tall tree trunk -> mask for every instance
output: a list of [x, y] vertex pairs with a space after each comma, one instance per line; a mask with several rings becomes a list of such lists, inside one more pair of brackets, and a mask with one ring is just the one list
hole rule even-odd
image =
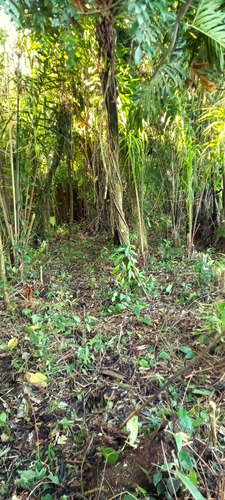
[[70, 122], [69, 123], [70, 118], [66, 106], [62, 104], [60, 108], [58, 113], [56, 129], [57, 131], [57, 143], [56, 148], [53, 155], [51, 166], [47, 175], [42, 191], [41, 204], [41, 208], [43, 212], [43, 217], [42, 221], [44, 234], [48, 232], [50, 216], [50, 191], [52, 184], [53, 178], [59, 165], [61, 159], [64, 151], [65, 141], [68, 136], [68, 129]]
[[115, 56], [114, 49], [113, 24], [113, 17], [111, 13], [107, 11], [107, 16], [102, 15], [101, 20], [97, 21], [97, 35], [100, 49], [100, 53], [102, 60], [102, 71], [101, 75], [103, 94], [107, 117], [108, 127], [107, 126], [108, 142], [108, 175], [109, 179], [110, 195], [113, 208], [113, 214], [115, 227], [118, 233], [120, 244], [125, 245], [129, 245], [129, 229], [125, 217], [123, 207], [123, 190], [119, 167], [119, 131], [118, 127], [117, 98], [115, 68], [114, 60]]

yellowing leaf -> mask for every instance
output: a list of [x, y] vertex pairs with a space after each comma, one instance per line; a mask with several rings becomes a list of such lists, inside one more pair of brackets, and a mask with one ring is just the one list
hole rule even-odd
[[1, 441], [4, 443], [10, 441], [10, 436], [9, 436], [5, 433], [3, 432], [0, 437], [1, 437]]
[[8, 341], [8, 345], [7, 346], [9, 350], [11, 350], [15, 348], [16, 347], [18, 343], [18, 339], [15, 337], [16, 338], [12, 338]]
[[130, 446], [131, 446], [135, 447], [135, 443], [137, 439], [139, 426], [138, 425], [138, 416], [133, 416], [127, 423], [126, 428], [127, 426], [127, 429], [130, 433], [128, 439]]
[[37, 325], [30, 325], [26, 327], [25, 330], [26, 333], [29, 333], [35, 330], [40, 329]]
[[26, 375], [26, 380], [27, 380], [29, 384], [34, 385], [39, 388], [42, 388], [47, 387], [47, 377], [43, 374], [40, 372], [33, 373], [29, 372], [27, 372]]

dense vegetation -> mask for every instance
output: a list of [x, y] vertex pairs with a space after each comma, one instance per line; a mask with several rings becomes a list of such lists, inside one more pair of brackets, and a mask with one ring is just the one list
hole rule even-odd
[[13, 500], [132, 499], [167, 499], [224, 500], [224, 392], [225, 266], [225, 117], [224, 97], [225, 7], [223, 0], [156, 1], [152, 0], [8, 0], [0, 2], [11, 25], [0, 29], [1, 106], [0, 123], [0, 348], [2, 387], [0, 401], [0, 498]]

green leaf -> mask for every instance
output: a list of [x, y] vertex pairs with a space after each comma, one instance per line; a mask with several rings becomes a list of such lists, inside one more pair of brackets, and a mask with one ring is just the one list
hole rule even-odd
[[143, 367], [148, 368], [149, 366], [149, 364], [147, 360], [143, 359], [142, 358], [139, 362], [140, 367]]
[[179, 424], [180, 427], [183, 431], [188, 433], [191, 434], [193, 430], [193, 421], [189, 416], [186, 410], [182, 408], [178, 410]]
[[195, 428], [203, 424], [204, 421], [203, 418], [199, 417], [200, 418], [195, 419], [192, 424], [193, 426], [193, 428]]
[[160, 481], [157, 485], [157, 494], [160, 495], [165, 492], [165, 486], [163, 481]]
[[170, 355], [167, 353], [163, 351], [161, 353], [160, 351], [158, 358], [161, 359], [168, 360], [166, 359], [171, 359]]
[[185, 358], [187, 359], [191, 359], [195, 357], [195, 354], [193, 350], [188, 346], [183, 346], [178, 349], [183, 353], [186, 354]]
[[142, 306], [138, 305], [136, 305], [132, 307], [132, 312], [139, 318], [141, 310], [142, 310]]
[[173, 471], [173, 474], [182, 482], [185, 487], [190, 493], [192, 496], [194, 500], [206, 500], [201, 494], [194, 484], [191, 482], [189, 478], [182, 473], [178, 471]]
[[43, 323], [43, 317], [42, 315], [37, 313], [38, 314], [33, 314], [31, 318], [33, 325], [39, 326], [40, 325]]
[[79, 317], [75, 315], [73, 315], [74, 322], [75, 320], [77, 323], [81, 323], [81, 321], [80, 317]]
[[53, 216], [51, 217], [50, 217], [49, 221], [52, 226], [54, 227], [56, 223], [55, 217]]
[[175, 435], [175, 440], [177, 447], [178, 452], [180, 452], [182, 448], [183, 441], [182, 438], [182, 434], [178, 433], [176, 434]]
[[223, 0], [213, 0], [209, 1], [207, 0], [203, 0], [199, 3], [199, 7], [192, 25], [193, 28], [203, 34], [210, 38], [215, 42], [225, 48], [225, 32], [224, 17]]
[[185, 450], [180, 450], [178, 453], [178, 457], [180, 464], [180, 466], [184, 469], [188, 471], [192, 470], [193, 466], [193, 465], [190, 454]]
[[108, 447], [109, 448], [102, 447], [101, 450], [104, 457], [109, 465], [113, 465], [117, 462], [121, 451], [116, 451], [112, 448]]
[[50, 474], [48, 477], [52, 482], [53, 483], [57, 485], [61, 484], [59, 483], [59, 479], [58, 476], [52, 475]]
[[[48, 494], [47, 495], [41, 496], [41, 500], [53, 500], [53, 499], [52, 495]], [[62, 500], [62, 496], [61, 499], [59, 500]]]
[[188, 475], [188, 477], [193, 484], [196, 485], [198, 481], [197, 478], [196, 472], [193, 470], [191, 470]]
[[212, 391], [211, 391], [207, 389], [196, 389], [192, 390], [193, 395], [194, 394], [205, 395], [207, 396], [210, 395]]
[[130, 494], [132, 493], [129, 493], [125, 494], [122, 498], [122, 500], [131, 500], [136, 499], [138, 495], [139, 494], [135, 493]]
[[7, 451], [11, 451], [9, 450], [12, 448], [8, 447], [7, 448], [1, 451], [0, 452], [0, 457], [1, 457], [7, 454], [9, 452]]
[[123, 304], [119, 304], [118, 302], [114, 308], [114, 313], [116, 314], [120, 314], [121, 312], [122, 311], [123, 311], [125, 307]]
[[117, 266], [113, 269], [112, 274], [116, 274], [119, 270], [119, 265]]
[[18, 470], [18, 474], [20, 475], [19, 484], [21, 487], [26, 488], [30, 488], [33, 486], [34, 482], [34, 481], [37, 477], [37, 476], [36, 472], [31, 469], [27, 469], [29, 470]]
[[152, 326], [152, 322], [147, 318], [143, 317], [139, 317], [138, 320], [142, 323]]
[[141, 62], [143, 54], [143, 52], [140, 46], [138, 46], [135, 52], [134, 59], [136, 65], [139, 66]]
[[130, 445], [133, 447], [137, 439], [139, 426], [138, 425], [138, 416], [133, 416], [127, 423], [126, 425], [127, 429], [129, 432], [130, 433], [128, 439]]
[[154, 473], [153, 476], [153, 480], [154, 486], [158, 486], [157, 485], [162, 479], [162, 473], [159, 471], [158, 471]]
[[0, 415], [0, 425], [4, 425], [6, 424], [7, 416], [5, 412], [2, 412]]

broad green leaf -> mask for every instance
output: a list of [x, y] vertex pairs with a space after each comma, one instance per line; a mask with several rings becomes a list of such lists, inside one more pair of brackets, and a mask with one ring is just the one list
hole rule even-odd
[[139, 363], [140, 367], [148, 368], [149, 366], [149, 365], [148, 361], [144, 359], [140, 359]]
[[50, 217], [49, 221], [52, 226], [54, 227], [56, 223], [55, 217], [53, 216], [51, 217]]
[[0, 415], [0, 426], [1, 424], [4, 425], [6, 424], [7, 416], [5, 412], [2, 412]]
[[138, 318], [142, 309], [142, 306], [138, 305], [136, 305], [132, 307], [132, 310], [134, 314], [135, 314]]
[[157, 485], [162, 479], [162, 472], [158, 471], [154, 473], [153, 476], [153, 480], [154, 486], [158, 486]]
[[182, 482], [185, 487], [190, 493], [192, 496], [194, 500], [206, 500], [201, 494], [194, 484], [191, 482], [189, 478], [182, 473], [178, 471], [173, 471], [173, 474]]
[[190, 434], [192, 433], [193, 429], [193, 421], [189, 416], [186, 410], [182, 408], [178, 410], [179, 424], [179, 425], [181, 429]]
[[187, 359], [191, 359], [191, 358], [195, 357], [195, 354], [193, 350], [188, 346], [183, 346], [179, 348], [180, 351], [185, 354], [185, 358]]
[[181, 468], [188, 471], [192, 470], [193, 466], [193, 465], [190, 454], [185, 450], [183, 449], [178, 452], [178, 457], [180, 464]]
[[112, 448], [108, 447], [109, 448], [102, 447], [101, 450], [104, 457], [109, 465], [114, 465], [118, 460], [120, 454], [120, 450], [116, 451]]
[[59, 483], [59, 479], [58, 476], [53, 475], [49, 475], [48, 477], [52, 482], [53, 483], [57, 485], [61, 484]]
[[157, 488], [157, 494], [160, 495], [165, 492], [165, 486], [163, 481], [160, 481], [157, 485], [156, 490]]
[[161, 359], [168, 360], [166, 359], [171, 359], [170, 355], [167, 353], [163, 351], [161, 353], [160, 351], [158, 358]]
[[73, 315], [74, 322], [75, 321], [78, 323], [82, 322], [81, 321], [80, 317], [76, 316], [78, 315]]

